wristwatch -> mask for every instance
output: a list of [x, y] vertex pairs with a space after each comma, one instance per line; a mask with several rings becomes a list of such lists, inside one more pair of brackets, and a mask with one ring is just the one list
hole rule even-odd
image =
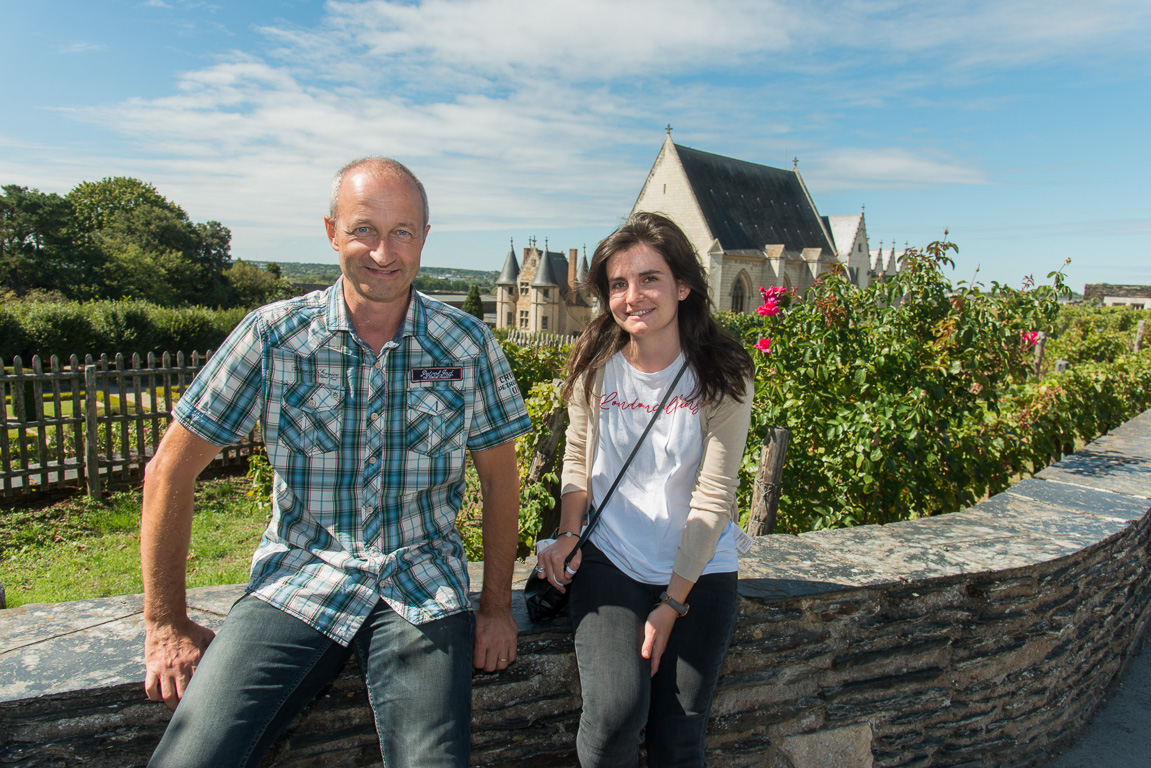
[[658, 605], [662, 604], [666, 604], [672, 608], [680, 617], [686, 616], [689, 610], [689, 605], [684, 604], [672, 598], [665, 589], [660, 595]]

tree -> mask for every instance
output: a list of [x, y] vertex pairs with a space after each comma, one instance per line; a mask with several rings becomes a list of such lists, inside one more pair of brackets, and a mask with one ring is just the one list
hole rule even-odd
[[149, 183], [130, 177], [107, 177], [98, 182], [81, 182], [66, 195], [75, 207], [77, 217], [82, 227], [89, 231], [103, 230], [113, 215], [142, 208], [165, 210], [181, 222], [189, 222], [187, 214], [180, 206], [169, 201]]
[[237, 307], [254, 308], [273, 301], [291, 297], [295, 294], [291, 283], [278, 276], [278, 268], [273, 270], [274, 264], [270, 264], [262, 270], [238, 258], [225, 274]]
[[71, 298], [92, 298], [96, 293], [94, 274], [101, 257], [88, 238], [77, 228], [74, 207], [70, 201], [54, 193], [47, 194], [18, 185], [5, 185], [0, 200], [0, 286], [21, 295], [33, 290], [57, 290]]
[[[75, 208], [77, 217], [104, 253], [108, 267], [103, 276], [103, 295], [110, 297], [164, 298], [162, 303], [197, 304], [212, 307], [230, 307], [234, 301], [231, 285], [224, 273], [231, 264], [230, 231], [219, 222], [193, 223], [181, 206], [168, 200], [149, 183], [130, 177], [109, 177], [97, 182], [82, 182], [69, 192], [68, 198]], [[150, 269], [154, 270], [151, 281], [140, 282]]]
[[481, 300], [478, 285], [472, 284], [462, 305], [462, 310], [476, 317], [482, 321], [484, 317], [484, 312], [483, 305]]

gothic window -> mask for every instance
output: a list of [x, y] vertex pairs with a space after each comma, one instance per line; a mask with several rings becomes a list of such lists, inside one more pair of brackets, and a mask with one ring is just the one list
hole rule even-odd
[[731, 299], [731, 311], [735, 313], [744, 313], [744, 308], [745, 296], [742, 284], [737, 281], [733, 287]]
[[544, 315], [541, 319], [541, 330], [548, 330], [548, 317]]
[[747, 309], [747, 298], [749, 291], [747, 274], [743, 272], [737, 277], [732, 287], [731, 294], [731, 311], [735, 313], [744, 313]]

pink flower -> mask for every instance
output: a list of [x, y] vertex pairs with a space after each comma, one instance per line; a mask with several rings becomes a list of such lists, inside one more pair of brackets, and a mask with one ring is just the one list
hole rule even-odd
[[761, 316], [774, 316], [779, 313], [780, 307], [774, 298], [767, 298], [762, 305], [758, 306], [756, 311]]
[[756, 349], [764, 353], [770, 353], [772, 343], [770, 339], [766, 338], [761, 338], [755, 345]]
[[1039, 336], [1038, 332], [1034, 331], [1021, 333], [1021, 340], [1024, 346], [1033, 346], [1038, 342]]
[[760, 292], [765, 302], [776, 299], [787, 292], [782, 286], [772, 286], [770, 287], [761, 287]]

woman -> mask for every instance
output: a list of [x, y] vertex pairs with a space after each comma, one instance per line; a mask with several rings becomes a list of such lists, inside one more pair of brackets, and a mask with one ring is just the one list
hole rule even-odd
[[[637, 765], [641, 742], [646, 744], [649, 766], [703, 766], [707, 716], [735, 622], [737, 557], [732, 513], [750, 418], [753, 366], [747, 351], [712, 320], [704, 273], [686, 236], [671, 220], [657, 214], [639, 213], [601, 243], [594, 254], [587, 281], [604, 311], [580, 335], [568, 363], [564, 394], [570, 417], [563, 471], [560, 535], [541, 555], [536, 570], [563, 591], [570, 584], [570, 605], [584, 706], [577, 738], [577, 754], [583, 768]], [[598, 506], [684, 363], [687, 368], [605, 507], [599, 525], [565, 570], [564, 559], [575, 547], [590, 501]]]

